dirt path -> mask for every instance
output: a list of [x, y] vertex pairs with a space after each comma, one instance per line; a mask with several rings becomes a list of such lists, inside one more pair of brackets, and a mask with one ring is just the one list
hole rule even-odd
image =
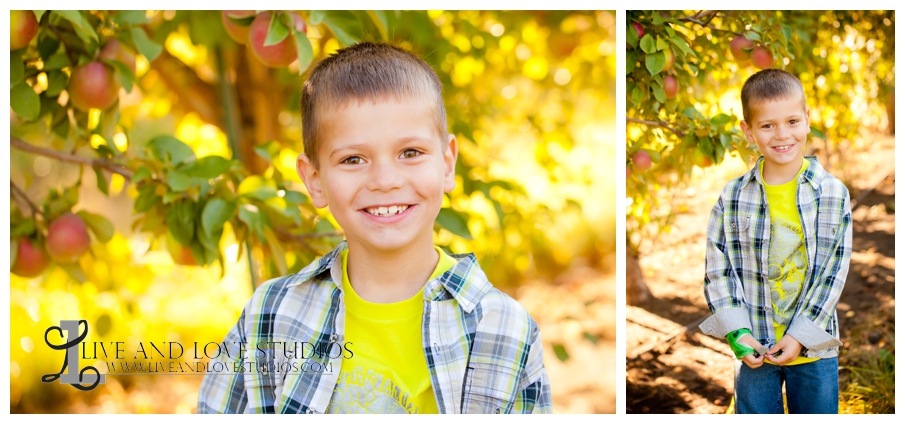
[[[628, 307], [626, 313], [626, 354], [630, 359], [643, 348], [655, 344], [655, 348], [638, 356], [627, 364], [626, 397], [626, 413], [725, 413], [733, 393], [731, 352], [724, 341], [702, 334], [696, 327], [667, 342], [661, 342], [670, 334], [709, 315], [702, 291], [702, 278], [704, 267], [704, 232], [710, 208], [717, 198], [721, 187], [712, 186], [699, 190], [686, 200], [688, 212], [677, 217], [672, 233], [662, 236], [657, 246], [641, 258], [643, 275], [655, 298], [640, 307]], [[856, 153], [852, 163], [858, 163], [849, 186], [853, 202], [858, 199], [853, 210], [854, 231], [851, 267], [838, 308], [843, 344], [840, 366], [846, 366], [846, 358], [883, 347], [892, 348], [894, 329], [894, 165], [887, 160], [894, 155], [893, 139], [885, 138], [868, 150]], [[843, 388], [847, 377], [844, 371], [840, 375]], [[864, 190], [875, 187], [869, 194]]]

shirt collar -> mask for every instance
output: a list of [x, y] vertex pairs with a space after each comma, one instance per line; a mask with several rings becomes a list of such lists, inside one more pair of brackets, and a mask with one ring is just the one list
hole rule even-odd
[[[818, 189], [822, 179], [826, 176], [826, 172], [820, 164], [816, 156], [804, 156], [804, 160], [808, 160], [810, 162], [807, 169], [799, 176], [799, 183], [808, 182], [815, 190]], [[750, 182], [754, 181], [763, 186], [762, 176], [759, 170], [760, 163], [765, 159], [762, 155], [751, 169], [742, 177], [742, 183], [741, 187], [743, 188]]]
[[[424, 299], [428, 301], [441, 301], [451, 298], [455, 299], [466, 313], [470, 313], [490, 290], [492, 286], [485, 274], [481, 269], [473, 253], [466, 254], [451, 254], [452, 258], [457, 260], [457, 264], [436, 278], [429, 280], [424, 289]], [[332, 251], [317, 259], [297, 273], [286, 287], [293, 287], [315, 278], [322, 277], [341, 290], [341, 284], [340, 253], [348, 247], [344, 240]]]

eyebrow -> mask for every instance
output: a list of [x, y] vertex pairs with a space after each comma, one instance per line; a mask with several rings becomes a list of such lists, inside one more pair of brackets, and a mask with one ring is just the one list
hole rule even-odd
[[[789, 115], [784, 118], [780, 118], [781, 120], [795, 118], [801, 119], [803, 115], [803, 114], [799, 113], [795, 114]], [[774, 121], [774, 119], [762, 119], [757, 121], [757, 125], [758, 124], [766, 123]]]
[[332, 150], [329, 155], [331, 157], [335, 155], [335, 154], [344, 150], [360, 150], [365, 148], [368, 145], [364, 143], [359, 143], [357, 144], [343, 145]]

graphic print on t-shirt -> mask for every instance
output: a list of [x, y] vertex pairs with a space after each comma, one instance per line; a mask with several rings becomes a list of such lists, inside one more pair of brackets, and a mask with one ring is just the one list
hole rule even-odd
[[327, 412], [334, 414], [338, 413], [353, 414], [373, 413], [386, 414], [417, 414], [420, 409], [411, 402], [408, 392], [407, 394], [389, 378], [372, 370], [366, 370], [360, 366], [356, 366], [350, 371], [345, 371], [341, 373]]
[[768, 263], [768, 277], [770, 281], [775, 323], [784, 326], [788, 325], [795, 310], [796, 304], [801, 292], [806, 270], [807, 259], [801, 226], [796, 223], [790, 222], [774, 217], [772, 221], [770, 248]]

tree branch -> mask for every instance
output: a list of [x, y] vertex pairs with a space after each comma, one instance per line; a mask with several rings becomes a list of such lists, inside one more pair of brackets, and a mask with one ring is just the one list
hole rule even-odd
[[37, 222], [37, 215], [43, 215], [39, 208], [29, 199], [24, 191], [20, 188], [12, 181], [10, 181], [10, 185], [13, 192], [23, 201], [28, 205], [31, 210], [31, 213]]
[[113, 173], [119, 174], [128, 179], [131, 179], [133, 174], [130, 170], [122, 166], [104, 159], [99, 158], [95, 159], [69, 154], [50, 149], [34, 146], [14, 136], [10, 136], [10, 140], [11, 146], [23, 151], [43, 156], [50, 157], [65, 162], [84, 164], [103, 168]]
[[[717, 28], [709, 24], [718, 14], [718, 11], [703, 11], [703, 12], [687, 17], [677, 18], [678, 21], [683, 22], [690, 22], [701, 26], [705, 28], [709, 28], [712, 31], [722, 32], [739, 36], [741, 36], [744, 34], [733, 31]], [[701, 21], [700, 18], [710, 15], [710, 17], [705, 21]]]
[[674, 128], [668, 125], [667, 123], [658, 121], [650, 121], [633, 118], [627, 117], [625, 121], [635, 123], [651, 126], [656, 126], [661, 127], [667, 129], [671, 131], [680, 137], [684, 137], [686, 134], [682, 131]]

